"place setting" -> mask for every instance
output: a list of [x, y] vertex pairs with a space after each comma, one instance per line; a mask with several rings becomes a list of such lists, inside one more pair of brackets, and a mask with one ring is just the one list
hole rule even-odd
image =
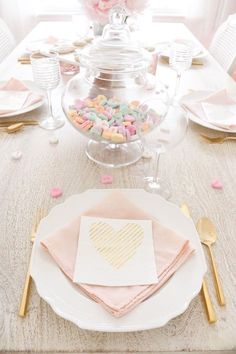
[[236, 122], [235, 118], [236, 108], [236, 95], [225, 89], [214, 92], [210, 91], [193, 91], [183, 97], [182, 98], [182, 105], [188, 112], [189, 119], [198, 124], [209, 129], [221, 132], [230, 133], [236, 133]]
[[[167, 321], [185, 311], [189, 303], [200, 291], [206, 266], [198, 235], [190, 220], [188, 220], [176, 206], [167, 202], [162, 198], [144, 191], [126, 189], [128, 190], [89, 190], [81, 194], [75, 195], [53, 208], [39, 225], [35, 238], [32, 256], [31, 273], [40, 296], [45, 299], [60, 316], [70, 320], [82, 328], [103, 331], [128, 331], [141, 330], [163, 326]], [[175, 288], [175, 300], [170, 296]], [[119, 206], [121, 202], [124, 206], [121, 210]], [[151, 314], [155, 306], [155, 316]], [[174, 220], [170, 223], [170, 214]]]
[[200, 66], [204, 65], [205, 59], [207, 55], [206, 51], [198, 44], [190, 40], [188, 40], [180, 38], [174, 38], [173, 41], [165, 43], [161, 43], [156, 45], [159, 49], [161, 62], [168, 64], [172, 64], [170, 62], [171, 55], [173, 55], [173, 52], [182, 48], [187, 47], [191, 49], [192, 63], [190, 64], [194, 67], [195, 66]]
[[38, 53], [41, 55], [49, 56], [51, 52], [57, 53], [60, 66], [61, 74], [64, 75], [74, 75], [78, 73], [80, 68], [79, 61], [79, 55], [81, 50], [92, 43], [94, 39], [94, 35], [92, 31], [92, 28], [90, 23], [84, 16], [74, 15], [72, 21], [74, 29], [68, 38], [59, 38], [55, 36], [51, 35], [47, 36], [47, 37], [31, 41], [27, 43], [25, 48], [25, 52], [21, 54], [18, 58], [18, 62], [21, 64], [31, 64], [31, 55], [34, 53]]
[[[12, 78], [7, 82], [3, 84], [0, 90], [0, 126], [3, 127], [5, 132], [10, 133], [16, 133], [22, 130], [24, 126], [34, 125], [49, 130], [59, 129], [64, 123], [64, 118], [60, 116], [55, 115], [52, 105], [51, 94], [52, 96], [52, 91], [56, 89], [60, 83], [61, 79], [60, 69], [58, 55], [56, 52], [50, 52], [49, 56], [42, 55], [35, 51], [30, 58], [32, 66], [33, 81], [21, 81], [15, 78]], [[41, 107], [47, 100], [48, 106], [49, 116], [39, 121], [32, 119], [25, 119], [24, 114]]]

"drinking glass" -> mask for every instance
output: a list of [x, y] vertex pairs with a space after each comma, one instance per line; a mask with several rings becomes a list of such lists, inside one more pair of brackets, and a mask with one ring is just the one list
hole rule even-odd
[[52, 102], [51, 98], [52, 90], [56, 88], [60, 81], [60, 67], [57, 53], [53, 52], [50, 52], [50, 56], [47, 57], [39, 54], [40, 53], [33, 53], [31, 56], [31, 61], [34, 81], [41, 89], [46, 90], [47, 94], [50, 115], [39, 123], [39, 126], [47, 130], [51, 130], [59, 128], [64, 125], [64, 120], [62, 117], [54, 115], [52, 107]]
[[193, 47], [191, 43], [186, 41], [180, 42], [182, 41], [178, 41], [171, 44], [170, 55], [169, 60], [171, 68], [175, 70], [177, 74], [177, 78], [175, 86], [174, 96], [173, 97], [172, 102], [176, 101], [177, 94], [178, 94], [181, 77], [184, 71], [188, 70], [191, 66], [192, 62], [193, 51]]
[[172, 149], [182, 141], [185, 136], [187, 129], [188, 123], [188, 119], [185, 113], [180, 106], [177, 106], [170, 104], [168, 112], [164, 119], [157, 128], [152, 131], [152, 132], [141, 138], [144, 147], [154, 153], [155, 160], [154, 165], [154, 170], [151, 176], [144, 176], [144, 186], [145, 190], [149, 192], [158, 194], [167, 199], [169, 198], [171, 194], [166, 185], [165, 181], [161, 181], [159, 177], [159, 172], [160, 158], [162, 154], [171, 149]]

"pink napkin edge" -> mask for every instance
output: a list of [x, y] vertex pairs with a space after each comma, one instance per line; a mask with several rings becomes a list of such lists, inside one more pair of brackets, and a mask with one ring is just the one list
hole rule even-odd
[[[12, 76], [9, 80], [0, 87], [0, 90], [7, 91], [28, 91], [28, 95], [22, 105], [21, 109], [23, 109], [25, 108], [43, 100], [44, 96], [39, 94], [32, 91], [21, 81], [13, 77]], [[18, 111], [12, 110], [0, 110], [0, 116], [9, 113], [17, 112]], [[11, 87], [15, 85], [17, 86], [15, 87]], [[26, 103], [29, 102], [28, 104]]]
[[[118, 318], [124, 315], [132, 310], [138, 304], [146, 300], [157, 291], [161, 289], [162, 285], [166, 284], [171, 277], [177, 272], [193, 252], [196, 250], [191, 246], [188, 240], [183, 246], [181, 252], [177, 256], [174, 261], [159, 277], [159, 282], [156, 284], [152, 284], [148, 286], [139, 286], [144, 288], [135, 296], [128, 301], [125, 300], [123, 304], [116, 305], [110, 305], [104, 301], [92, 291], [92, 287], [90, 285], [79, 283], [81, 284], [76, 284], [87, 296], [106, 309], [109, 313]], [[71, 270], [73, 273], [73, 270], [67, 269], [62, 264], [60, 260], [50, 247], [50, 252], [47, 246], [50, 246], [50, 242], [42, 240], [40, 242], [45, 250], [53, 257], [62, 272], [71, 280]], [[171, 267], [172, 269], [171, 273], [165, 279], [165, 277]], [[87, 286], [90, 287], [89, 291], [87, 290]]]
[[[14, 91], [29, 91], [29, 90], [22, 81], [13, 77], [12, 76], [9, 80], [0, 87], [0, 90], [9, 91], [13, 90]], [[11, 87], [15, 85], [16, 85], [16, 88], [13, 88]]]
[[[159, 282], [156, 284], [152, 284], [147, 286], [143, 286], [143, 290], [141, 291], [134, 297], [128, 302], [126, 301], [123, 305], [119, 303], [119, 306], [111, 306], [106, 303], [100, 298], [90, 291], [88, 292], [84, 287], [85, 284], [80, 284], [78, 285], [86, 294], [97, 302], [105, 308], [111, 314], [116, 317], [120, 317], [131, 311], [138, 304], [146, 300], [160, 289], [161, 289], [162, 285], [166, 284], [171, 277], [178, 271], [183, 263], [187, 260], [190, 255], [194, 250], [185, 245], [183, 249], [176, 259], [173, 265], [172, 272], [165, 279], [165, 274], [159, 277]], [[186, 246], [190, 250], [184, 254], [184, 250], [186, 250]], [[164, 272], [168, 274], [168, 271]]]
[[[209, 99], [214, 98], [221, 94], [224, 94], [236, 104], [236, 97], [233, 97], [236, 95], [230, 95], [227, 89], [225, 88], [215, 91], [203, 90], [190, 90], [192, 91], [184, 95], [181, 99], [181, 104], [184, 106], [188, 106], [188, 104], [195, 104], [204, 102], [208, 102]], [[191, 95], [197, 94], [198, 93], [206, 94], [203, 97], [195, 100], [191, 100]]]
[[[162, 226], [167, 228], [176, 234], [180, 236], [183, 241], [182, 250], [177, 255], [174, 260], [165, 271], [161, 274], [161, 278], [159, 282], [155, 284], [148, 286], [139, 286], [144, 288], [138, 294], [127, 301], [127, 299], [124, 300], [124, 303], [120, 303], [116, 306], [103, 301], [103, 299], [99, 297], [94, 293], [91, 285], [83, 284], [77, 284], [78, 287], [92, 299], [97, 302], [102, 306], [110, 313], [114, 316], [118, 317], [122, 316], [128, 312], [138, 304], [151, 295], [169, 279], [177, 269], [181, 266], [194, 250], [194, 247], [191, 246], [189, 240], [185, 237], [169, 227], [162, 224]], [[51, 252], [50, 241], [50, 236], [41, 241], [41, 243], [44, 248], [50, 247], [49, 253], [54, 259], [64, 274], [66, 274], [71, 281], [71, 274], [73, 274], [73, 269], [66, 269], [64, 264], [62, 264], [60, 260], [54, 252]], [[116, 191], [112, 191], [106, 198], [112, 195], [115, 197], [116, 193], [124, 195], [121, 193]], [[66, 224], [68, 225], [80, 217], [75, 218]], [[133, 204], [145, 214], [147, 214], [137, 206], [133, 202], [129, 201]], [[101, 201], [98, 201], [95, 206], [95, 208], [100, 205]], [[149, 216], [159, 223], [157, 219], [152, 215]], [[172, 271], [168, 275], [168, 271], [172, 268]], [[79, 216], [85, 215], [87, 211], [86, 211]], [[187, 250], [186, 254], [183, 253]], [[124, 197], [129, 200], [126, 196]], [[89, 291], [87, 288], [88, 285]]]

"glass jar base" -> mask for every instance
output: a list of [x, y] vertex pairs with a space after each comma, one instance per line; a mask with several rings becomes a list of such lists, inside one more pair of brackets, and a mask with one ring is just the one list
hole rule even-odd
[[154, 179], [154, 177], [145, 177], [144, 180], [144, 188], [147, 192], [157, 194], [164, 198], [165, 199], [169, 199], [171, 195], [170, 190], [166, 187], [165, 183], [161, 182], [159, 179], [157, 180]]
[[49, 117], [47, 118], [46, 118], [39, 123], [39, 126], [44, 129], [48, 130], [52, 130], [60, 128], [65, 124], [65, 122], [64, 118], [60, 117], [56, 117], [52, 118], [53, 117]]
[[102, 166], [113, 168], [117, 168], [127, 166], [132, 164], [136, 162], [141, 158], [143, 151], [143, 147], [141, 141], [132, 142], [125, 144], [107, 144], [99, 142], [93, 140], [89, 140], [86, 149], [86, 154], [90, 160]]

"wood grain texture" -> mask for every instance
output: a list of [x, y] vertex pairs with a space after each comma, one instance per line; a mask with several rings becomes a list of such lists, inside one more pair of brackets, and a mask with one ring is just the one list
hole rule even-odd
[[[38, 208], [43, 208], [47, 211], [73, 194], [79, 193], [89, 188], [107, 188], [99, 182], [103, 173], [110, 173], [114, 176], [113, 188], [141, 188], [143, 175], [148, 168], [152, 168], [153, 161], [141, 160], [136, 164], [127, 168], [110, 171], [100, 167], [88, 160], [84, 152], [86, 140], [67, 122], [64, 127], [58, 131], [59, 145], [49, 144], [50, 133], [37, 127], [27, 127], [21, 132], [14, 135], [0, 134], [0, 301], [0, 350], [9, 352], [18, 351], [82, 353], [154, 352], [211, 351], [218, 350], [236, 352], [236, 299], [235, 295], [236, 273], [236, 248], [235, 244], [236, 216], [236, 142], [227, 142], [222, 145], [209, 145], [200, 138], [200, 133], [219, 135], [209, 130], [191, 123], [185, 140], [174, 150], [162, 157], [160, 175], [168, 184], [172, 192], [171, 201], [179, 205], [185, 202], [190, 206], [194, 221], [204, 215], [210, 217], [217, 227], [218, 239], [214, 249], [227, 303], [225, 308], [218, 306], [210, 267], [206, 277], [218, 318], [217, 324], [209, 325], [206, 317], [203, 300], [200, 295], [193, 300], [185, 313], [172, 320], [163, 328], [140, 332], [126, 333], [110, 333], [86, 331], [56, 315], [47, 303], [40, 299], [34, 286], [32, 286], [27, 316], [23, 319], [17, 315], [31, 248], [29, 237], [33, 219]], [[185, 73], [182, 83], [182, 89], [189, 88], [198, 89], [203, 88], [216, 89], [228, 83], [228, 78], [213, 60], [209, 59], [205, 66]], [[31, 68], [12, 62], [22, 48], [22, 44], [1, 68], [2, 78], [6, 79], [13, 75], [19, 78], [30, 78]], [[173, 85], [173, 72], [165, 67], [160, 67], [160, 78]], [[40, 24], [31, 36], [42, 39], [42, 29], [53, 35], [52, 24], [47, 28]], [[49, 194], [51, 187], [60, 187], [64, 191], [60, 199], [52, 199]], [[23, 116], [40, 119], [46, 112], [46, 106]], [[223, 190], [215, 190], [210, 187], [212, 179], [220, 179], [224, 185]], [[21, 160], [15, 161], [11, 160], [11, 153], [16, 150], [21, 150], [23, 155]], [[183, 25], [175, 25], [171, 33], [181, 32], [189, 34]], [[59, 110], [60, 104], [59, 88], [57, 103]], [[55, 35], [59, 30], [55, 26]]]

